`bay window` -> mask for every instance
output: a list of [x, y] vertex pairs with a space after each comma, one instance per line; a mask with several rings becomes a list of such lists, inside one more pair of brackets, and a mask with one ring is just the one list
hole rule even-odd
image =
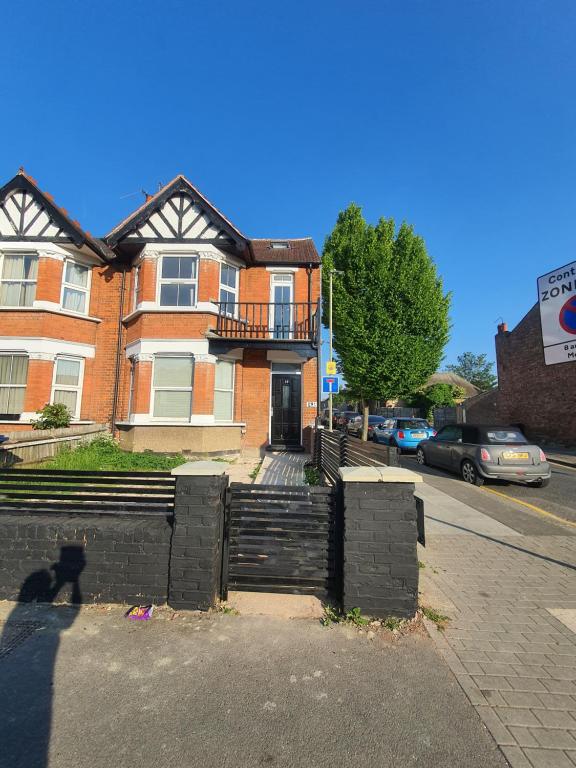
[[154, 418], [166, 420], [189, 421], [192, 409], [193, 373], [193, 359], [191, 355], [179, 356], [167, 356], [156, 355], [154, 359], [152, 390], [152, 414]]
[[234, 411], [234, 371], [235, 365], [233, 361], [217, 359], [216, 363], [215, 376], [214, 407], [214, 416], [216, 421], [233, 421]]
[[38, 266], [38, 256], [30, 253], [26, 254], [4, 253], [0, 258], [0, 306], [32, 307], [35, 298]]
[[195, 307], [197, 298], [197, 257], [188, 255], [184, 256], [176, 255], [163, 255], [161, 263], [159, 286], [159, 305], [169, 307]]
[[90, 279], [91, 269], [84, 265], [67, 259], [64, 266], [64, 271], [62, 297], [62, 308], [74, 312], [81, 314], [88, 314]]
[[60, 356], [55, 359], [51, 401], [53, 403], [62, 403], [67, 406], [74, 419], [78, 419], [80, 415], [81, 399], [81, 392], [83, 373], [83, 360], [79, 358]]
[[24, 403], [26, 390], [28, 367], [28, 356], [23, 354], [0, 354], [0, 419], [9, 420], [17, 420], [24, 409]]

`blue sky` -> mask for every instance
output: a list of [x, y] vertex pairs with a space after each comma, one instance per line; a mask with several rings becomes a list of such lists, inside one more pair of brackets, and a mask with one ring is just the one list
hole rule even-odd
[[513, 326], [536, 300], [536, 276], [576, 258], [576, 4], [571, 0], [379, 0], [295, 2], [135, 2], [31, 0], [4, 13], [0, 57], [0, 178], [8, 180], [21, 165], [92, 233], [103, 234], [141, 202], [140, 189], [152, 190], [182, 171], [249, 236], [313, 236], [320, 250], [341, 208], [355, 200], [373, 222], [381, 215], [411, 222], [424, 238], [453, 297], [453, 330], [445, 362], [466, 350], [493, 354], [493, 335], [500, 316]]

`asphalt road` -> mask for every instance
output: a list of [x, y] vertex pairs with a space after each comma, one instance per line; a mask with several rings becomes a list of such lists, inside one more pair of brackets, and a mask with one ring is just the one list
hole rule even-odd
[[[401, 465], [424, 475], [426, 481], [448, 494], [500, 520], [497, 513], [499, 509], [504, 517], [508, 517], [507, 512], [512, 508], [524, 511], [532, 517], [537, 514], [553, 523], [554, 517], [576, 524], [576, 469], [560, 465], [553, 465], [552, 478], [550, 484], [545, 488], [537, 488], [500, 481], [489, 481], [481, 488], [469, 486], [459, 477], [441, 469], [430, 467], [421, 467], [413, 454], [403, 454], [400, 459]], [[365, 444], [369, 454], [383, 459], [383, 447], [370, 442]], [[490, 502], [480, 501], [481, 497], [490, 497]], [[485, 506], [490, 508], [490, 512], [486, 512]]]

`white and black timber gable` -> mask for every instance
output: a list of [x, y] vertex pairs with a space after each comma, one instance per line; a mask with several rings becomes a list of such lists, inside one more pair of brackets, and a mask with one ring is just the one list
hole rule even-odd
[[159, 243], [186, 243], [202, 245], [211, 244], [224, 249], [243, 253], [249, 241], [194, 187], [183, 176], [178, 176], [144, 204], [133, 214], [109, 233], [105, 238], [110, 248]]
[[115, 256], [105, 244], [83, 231], [78, 223], [70, 219], [66, 212], [55, 204], [49, 196], [41, 191], [33, 180], [21, 170], [18, 174], [0, 189], [0, 242], [19, 242], [26, 241], [71, 244], [79, 248], [85, 245], [102, 258], [109, 260]]

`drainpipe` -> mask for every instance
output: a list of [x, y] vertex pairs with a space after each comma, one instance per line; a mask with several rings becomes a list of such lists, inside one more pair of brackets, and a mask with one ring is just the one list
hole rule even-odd
[[122, 344], [122, 325], [124, 302], [126, 275], [126, 268], [123, 264], [120, 296], [117, 335], [117, 341], [114, 384], [114, 391], [112, 407], [111, 422], [112, 435], [114, 436], [117, 415], [119, 394], [119, 383], [121, 362]]
[[316, 330], [317, 340], [317, 427], [320, 423], [321, 395], [322, 367], [322, 340], [321, 336], [322, 332], [322, 266], [321, 263], [319, 268], [320, 290], [317, 309], [317, 326]]
[[311, 324], [312, 317], [311, 290], [311, 286], [312, 264], [307, 264], [306, 271], [308, 280], [307, 289], [308, 315], [308, 332], [310, 336], [312, 329], [312, 322]]

